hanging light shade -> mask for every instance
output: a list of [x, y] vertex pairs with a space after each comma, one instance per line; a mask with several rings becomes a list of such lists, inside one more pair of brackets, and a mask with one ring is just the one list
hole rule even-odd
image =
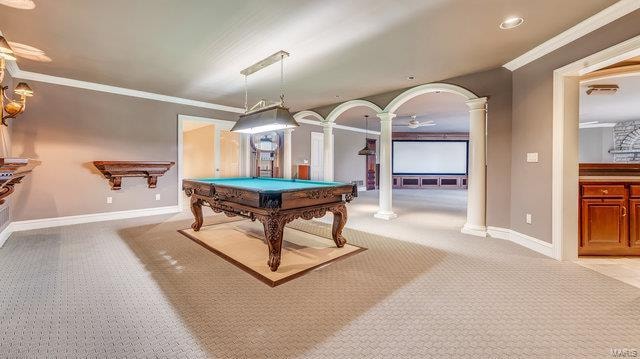
[[[248, 133], [252, 134], [270, 131], [274, 131], [292, 128], [300, 126], [290, 113], [288, 108], [284, 104], [284, 60], [290, 54], [281, 50], [241, 71], [245, 79], [245, 114], [239, 116], [238, 120], [231, 130], [232, 132]], [[280, 99], [279, 103], [268, 105], [266, 100], [262, 100], [255, 105], [250, 110], [248, 107], [248, 91], [247, 80], [248, 76], [277, 62], [280, 62]]]
[[33, 96], [33, 90], [24, 82], [19, 82], [14, 91], [14, 93], [18, 94], [19, 95], [29, 97]]
[[366, 138], [368, 134], [368, 115], [365, 115], [365, 141], [366, 143], [364, 148], [359, 151], [358, 150], [358, 155], [362, 155], [366, 156], [370, 155], [374, 155], [376, 154], [375, 150], [374, 150], [369, 147], [369, 143], [366, 139]]
[[290, 113], [288, 108], [278, 105], [273, 105], [239, 116], [240, 117], [231, 130], [232, 132], [248, 133], [252, 134], [298, 127], [300, 126]]

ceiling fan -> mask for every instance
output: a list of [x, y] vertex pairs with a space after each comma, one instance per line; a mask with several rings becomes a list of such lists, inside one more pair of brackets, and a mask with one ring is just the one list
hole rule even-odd
[[[420, 122], [422, 121], [417, 120], [417, 115], [413, 115], [411, 116], [410, 117], [410, 121], [409, 119], [408, 124], [394, 124], [393, 126], [403, 127], [407, 127], [413, 129], [424, 127], [434, 126], [437, 124], [432, 120], [426, 121]], [[406, 116], [400, 116], [402, 117], [398, 117], [399, 119], [408, 117]]]

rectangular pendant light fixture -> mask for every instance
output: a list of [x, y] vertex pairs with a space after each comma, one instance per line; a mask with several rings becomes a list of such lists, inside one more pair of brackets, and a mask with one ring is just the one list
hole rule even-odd
[[239, 116], [239, 120], [238, 120], [230, 131], [251, 134], [285, 129], [299, 127], [299, 125], [292, 116], [287, 108], [277, 105], [273, 105]]
[[283, 86], [284, 88], [283, 62], [284, 58], [288, 57], [289, 53], [281, 50], [241, 71], [240, 73], [245, 76], [245, 106], [247, 106], [247, 95], [246, 78], [252, 74], [277, 62], [281, 62], [281, 88], [280, 103], [267, 106], [265, 100], [260, 101], [255, 107], [259, 107], [255, 110], [249, 111], [248, 108], [246, 113], [240, 116], [238, 120], [231, 130], [234, 132], [247, 133], [251, 134], [286, 129], [300, 126], [290, 113], [288, 108], [284, 106], [284, 99]]

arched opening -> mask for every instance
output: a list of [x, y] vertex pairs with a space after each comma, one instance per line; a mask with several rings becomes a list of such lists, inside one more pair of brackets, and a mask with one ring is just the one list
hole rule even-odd
[[[391, 101], [379, 115], [381, 122], [380, 149], [380, 188], [379, 207], [376, 217], [384, 219], [396, 218], [397, 214], [393, 210], [392, 202], [393, 196], [393, 170], [392, 166], [393, 126], [403, 105], [407, 104], [410, 106], [412, 100], [429, 93], [443, 93], [452, 94], [461, 97], [468, 109], [469, 129], [468, 140], [469, 155], [466, 187], [468, 188], [467, 205], [467, 219], [462, 229], [465, 233], [482, 236], [486, 236], [486, 98], [480, 98], [472, 92], [459, 86], [445, 83], [432, 83], [419, 86], [406, 90]], [[419, 187], [422, 182], [418, 182]]]
[[394, 213], [403, 216], [409, 213], [425, 225], [433, 228], [446, 227], [462, 228], [466, 222], [469, 152], [469, 111], [464, 98], [457, 94], [446, 92], [430, 92], [411, 98], [396, 109], [392, 124], [392, 195], [394, 206]]

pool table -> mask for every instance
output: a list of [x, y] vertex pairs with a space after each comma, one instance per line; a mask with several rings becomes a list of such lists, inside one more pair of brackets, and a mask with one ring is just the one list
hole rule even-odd
[[284, 226], [289, 222], [300, 217], [307, 220], [324, 216], [328, 212], [333, 213], [332, 237], [337, 247], [343, 247], [347, 241], [341, 234], [347, 220], [347, 212], [345, 204], [357, 196], [357, 185], [337, 182], [322, 182], [292, 179], [266, 178], [206, 178], [202, 179], [183, 179], [183, 189], [186, 195], [190, 197], [191, 209], [196, 221], [191, 226], [194, 231], [199, 231], [203, 223], [202, 206], [208, 206], [215, 212], [221, 212], [229, 216], [239, 216], [259, 221], [263, 224], [269, 252], [268, 265], [273, 272], [278, 269], [281, 259], [281, 252]]

